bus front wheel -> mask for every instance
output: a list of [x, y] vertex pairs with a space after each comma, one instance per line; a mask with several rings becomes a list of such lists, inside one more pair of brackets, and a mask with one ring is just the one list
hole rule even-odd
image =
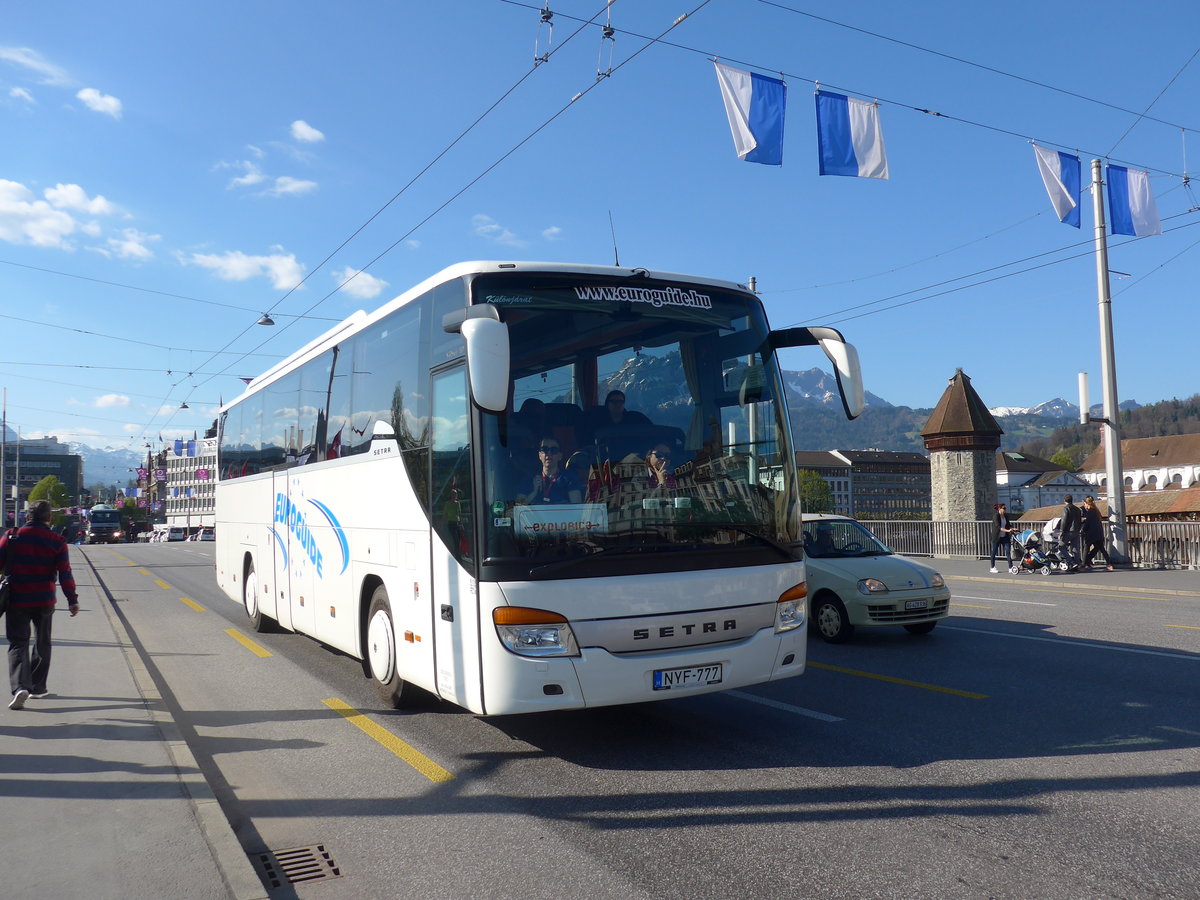
[[407, 706], [413, 701], [417, 689], [399, 677], [396, 640], [387, 592], [385, 586], [379, 585], [373, 593], [367, 621], [366, 642], [366, 657], [371, 676], [384, 702], [397, 709]]

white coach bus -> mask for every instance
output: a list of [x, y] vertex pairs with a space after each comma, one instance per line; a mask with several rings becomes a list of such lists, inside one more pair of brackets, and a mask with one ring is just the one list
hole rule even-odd
[[806, 584], [794, 454], [776, 349], [819, 344], [834, 364], [847, 416], [861, 412], [863, 396], [856, 351], [829, 327], [770, 331], [760, 300], [742, 285], [696, 277], [626, 268], [536, 263], [470, 262], [446, 269], [370, 314], [358, 312], [259, 377], [221, 411], [216, 504], [216, 577], [223, 591], [246, 609], [252, 627], [294, 629], [359, 659], [387, 702], [401, 707], [422, 690], [484, 715], [599, 706], [693, 695], [798, 675], [805, 667]]

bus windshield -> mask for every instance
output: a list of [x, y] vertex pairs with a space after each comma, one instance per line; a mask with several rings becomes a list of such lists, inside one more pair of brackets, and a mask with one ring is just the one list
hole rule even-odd
[[802, 558], [793, 459], [780, 378], [767, 343], [768, 327], [760, 302], [751, 293], [647, 278], [515, 274], [479, 276], [472, 284], [473, 302], [494, 304], [509, 329], [513, 393], [506, 413], [481, 415], [482, 487], [479, 512], [484, 524], [483, 578], [557, 578], [777, 563]]

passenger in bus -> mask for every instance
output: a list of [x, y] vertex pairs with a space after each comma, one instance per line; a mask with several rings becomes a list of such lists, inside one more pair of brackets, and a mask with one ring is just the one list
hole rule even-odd
[[604, 406], [593, 409], [589, 418], [589, 424], [593, 431], [602, 428], [630, 425], [645, 425], [652, 424], [648, 417], [639, 412], [626, 409], [626, 398], [624, 392], [615, 389], [610, 391], [606, 397]]
[[671, 469], [671, 449], [665, 444], [659, 443], [647, 452], [645, 459], [647, 471], [647, 488], [654, 489], [661, 487], [674, 490], [677, 486], [675, 477]]
[[539, 443], [538, 451], [540, 470], [533, 478], [528, 490], [515, 498], [518, 503], [533, 504], [582, 503], [582, 487], [572, 474], [564, 469], [562, 463], [562, 447], [554, 436], [544, 436]]

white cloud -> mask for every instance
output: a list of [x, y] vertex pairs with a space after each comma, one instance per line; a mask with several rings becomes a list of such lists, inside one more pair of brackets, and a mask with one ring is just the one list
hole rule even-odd
[[86, 213], [92, 215], [112, 215], [116, 210], [112, 203], [101, 195], [97, 195], [93, 198], [89, 198], [83, 188], [76, 184], [59, 184], [52, 188], [45, 189], [44, 195], [51, 205], [58, 209], [63, 209]]
[[317, 182], [297, 179], [287, 176], [276, 177], [273, 187], [263, 192], [264, 195], [279, 197], [284, 196], [296, 196], [309, 193], [318, 187]]
[[261, 276], [269, 278], [274, 289], [287, 290], [298, 285], [303, 276], [304, 266], [297, 261], [293, 254], [248, 255], [239, 251], [227, 251], [224, 255], [194, 253], [188, 258], [180, 258], [185, 265], [195, 265], [208, 269], [221, 279], [231, 281], [244, 281]]
[[317, 143], [325, 140], [325, 135], [302, 120], [296, 120], [291, 125], [290, 129], [292, 138], [303, 143]]
[[528, 243], [520, 238], [506, 227], [502, 226], [489, 216], [482, 214], [478, 214], [472, 217], [472, 224], [475, 234], [498, 244], [514, 247], [526, 247]]
[[265, 176], [254, 162], [246, 161], [239, 161], [232, 163], [222, 163], [218, 168], [228, 168], [239, 169], [244, 173], [232, 179], [226, 188], [244, 187], [258, 184], [265, 180]]
[[91, 110], [108, 115], [116, 119], [120, 119], [122, 112], [122, 103], [118, 98], [104, 94], [94, 88], [84, 88], [77, 92], [76, 96]]
[[43, 200], [37, 200], [29, 189], [17, 182], [0, 179], [0, 239], [13, 244], [26, 244], [42, 247], [74, 249], [65, 238], [75, 232], [78, 226], [74, 218]]
[[9, 96], [15, 99], [19, 99], [31, 104], [36, 102], [32, 94], [28, 89], [21, 87], [14, 87], [9, 90]]
[[332, 277], [341, 285], [343, 281], [346, 283], [338, 288], [343, 292], [358, 299], [371, 299], [378, 296], [389, 283], [360, 270], [356, 270], [346, 267], [339, 272], [332, 272]]
[[562, 229], [557, 226], [552, 226], [543, 230], [541, 234], [544, 240], [551, 241], [558, 240], [562, 233]]
[[406, 246], [413, 250], [418, 249], [422, 246], [421, 240], [413, 239], [409, 239], [404, 242]]
[[64, 86], [70, 84], [71, 80], [64, 70], [42, 58], [37, 52], [29, 48], [0, 47], [0, 59], [22, 67], [31, 71], [40, 76], [40, 83], [49, 85]]
[[154, 258], [154, 253], [147, 247], [147, 243], [161, 240], [161, 236], [143, 233], [133, 228], [127, 228], [122, 230], [120, 238], [109, 238], [107, 242], [109, 248], [118, 258], [142, 261]]
[[127, 407], [131, 404], [129, 396], [118, 394], [106, 394], [95, 398], [92, 405], [97, 408]]

